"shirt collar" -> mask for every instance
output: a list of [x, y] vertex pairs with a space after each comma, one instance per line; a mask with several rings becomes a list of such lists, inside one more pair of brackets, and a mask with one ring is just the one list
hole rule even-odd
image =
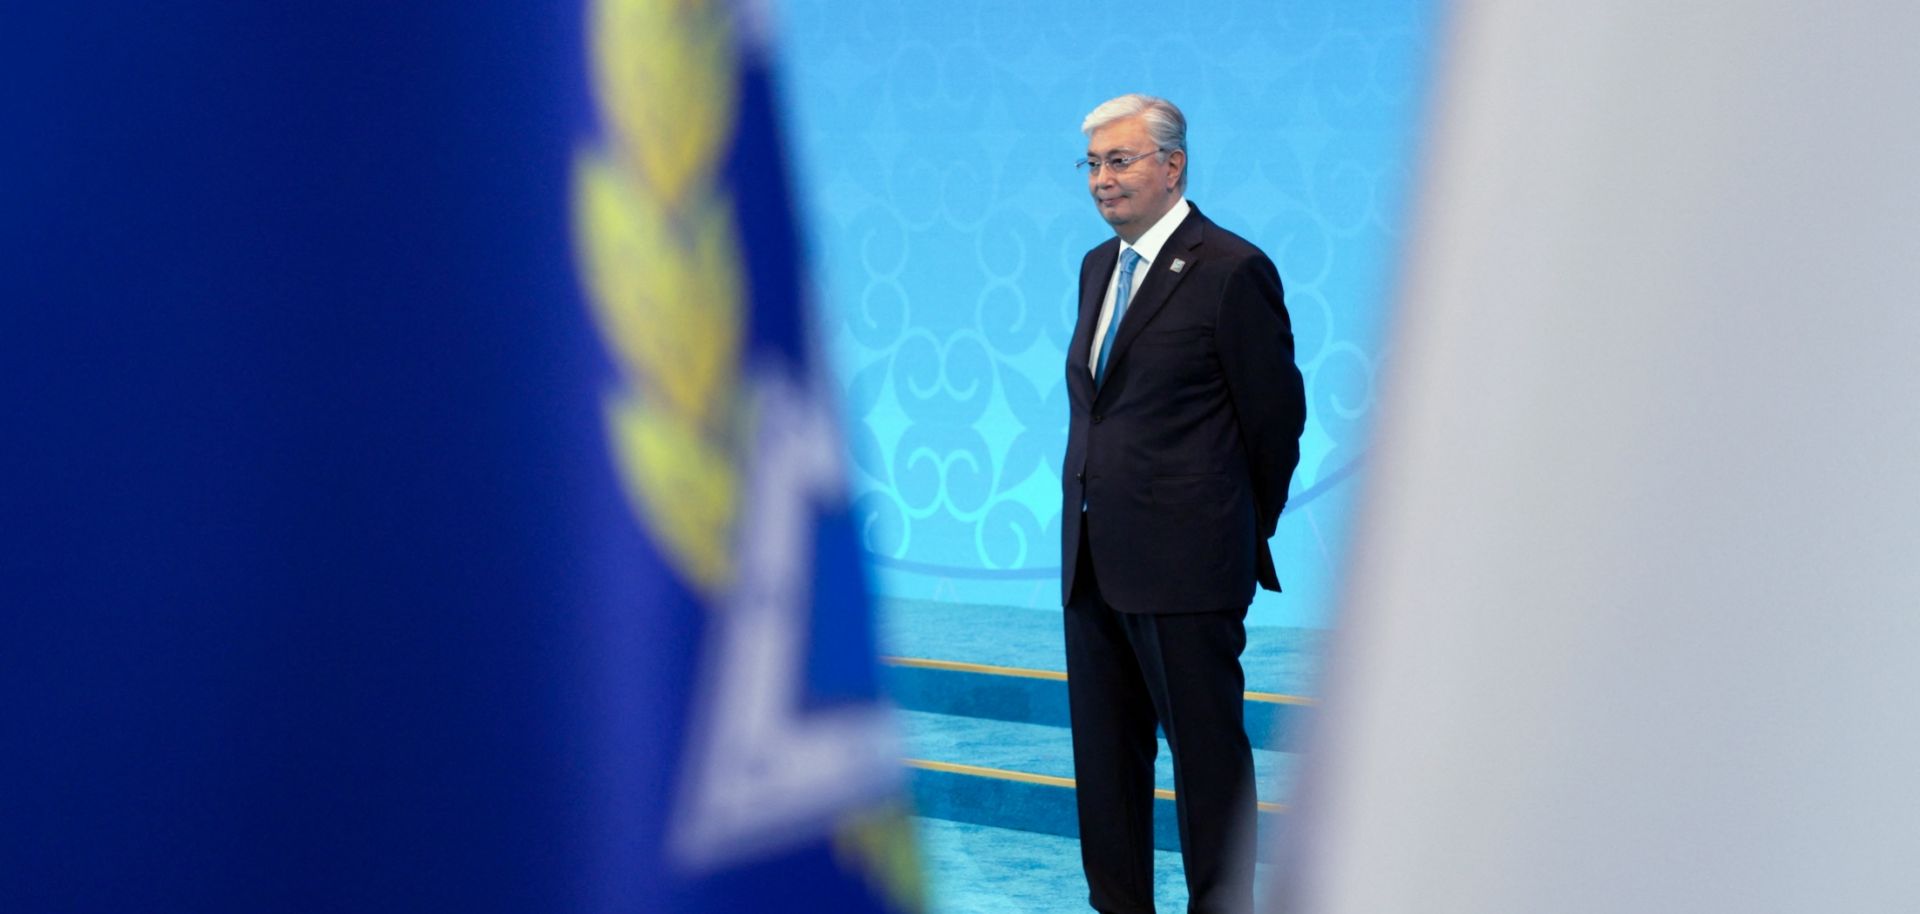
[[1149, 265], [1157, 258], [1160, 251], [1173, 232], [1185, 219], [1191, 208], [1183, 194], [1168, 211], [1147, 230], [1143, 233], [1137, 241], [1130, 245], [1122, 240], [1122, 252], [1130, 248], [1136, 251]]

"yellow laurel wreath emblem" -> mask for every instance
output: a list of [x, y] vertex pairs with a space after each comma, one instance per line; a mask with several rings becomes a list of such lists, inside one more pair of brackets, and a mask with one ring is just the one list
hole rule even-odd
[[574, 169], [573, 208], [580, 268], [597, 325], [622, 371], [622, 386], [608, 396], [605, 422], [626, 493], [678, 572], [709, 596], [729, 580], [731, 535], [738, 506], [737, 416], [743, 297], [742, 264], [730, 202], [714, 179], [738, 112], [728, 19], [708, 3], [682, 0], [596, 0], [590, 17], [593, 86], [609, 141], [579, 154]]
[[891, 804], [850, 818], [837, 829], [833, 844], [836, 856], [862, 868], [869, 885], [885, 898], [896, 911], [921, 912], [926, 909], [927, 887], [921, 865], [916, 831], [909, 809], [903, 804]]

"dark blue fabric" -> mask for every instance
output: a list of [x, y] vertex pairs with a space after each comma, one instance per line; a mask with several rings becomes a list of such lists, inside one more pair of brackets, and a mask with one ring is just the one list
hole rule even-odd
[[[570, 231], [569, 182], [578, 141], [590, 132], [582, 3], [346, 2], [293, 6], [240, 2], [28, 4], [9, 9], [0, 37], [0, 374], [0, 911], [873, 911], [873, 890], [823, 840], [715, 875], [683, 876], [665, 861], [663, 830], [707, 610], [670, 572], [636, 520], [610, 461], [601, 407], [613, 370], [581, 300]], [[749, 339], [811, 370], [783, 170], [736, 167], [761, 209], [741, 215], [755, 298]], [[866, 601], [846, 520], [819, 521], [835, 614], [813, 633], [822, 651], [871, 663]], [[780, 153], [765, 71], [745, 62], [734, 162]], [[820, 688], [834, 700], [874, 700], [872, 672], [847, 659]]]

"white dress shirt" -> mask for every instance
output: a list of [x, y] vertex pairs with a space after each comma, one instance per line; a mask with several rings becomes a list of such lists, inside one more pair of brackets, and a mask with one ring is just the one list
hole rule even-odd
[[1100, 354], [1115, 307], [1115, 297], [1119, 274], [1125, 251], [1134, 250], [1142, 259], [1134, 269], [1129, 297], [1136, 293], [1145, 279], [1149, 269], [1173, 231], [1185, 219], [1191, 208], [1182, 195], [1167, 212], [1132, 244], [1122, 241], [1115, 267], [1109, 278], [1094, 333], [1088, 361], [1090, 373], [1096, 373]]

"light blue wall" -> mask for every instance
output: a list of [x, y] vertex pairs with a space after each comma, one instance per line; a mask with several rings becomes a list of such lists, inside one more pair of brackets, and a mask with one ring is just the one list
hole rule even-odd
[[1065, 443], [1064, 347], [1072, 329], [1077, 266], [1084, 251], [1108, 237], [1071, 162], [1085, 149], [1078, 122], [1099, 101], [1132, 90], [1162, 95], [1182, 106], [1190, 119], [1191, 199], [1217, 221], [1266, 249], [1282, 271], [1311, 415], [1291, 507], [1272, 542], [1287, 594], [1262, 594], [1249, 620], [1255, 624], [1329, 625], [1359, 475], [1346, 475], [1364, 454], [1412, 163], [1437, 9], [1427, 1], [1143, 4], [956, 3], [802, 0], [782, 8], [785, 90], [826, 347], [844, 385], [855, 494], [881, 594], [1040, 607], [1059, 605], [1059, 466]]

